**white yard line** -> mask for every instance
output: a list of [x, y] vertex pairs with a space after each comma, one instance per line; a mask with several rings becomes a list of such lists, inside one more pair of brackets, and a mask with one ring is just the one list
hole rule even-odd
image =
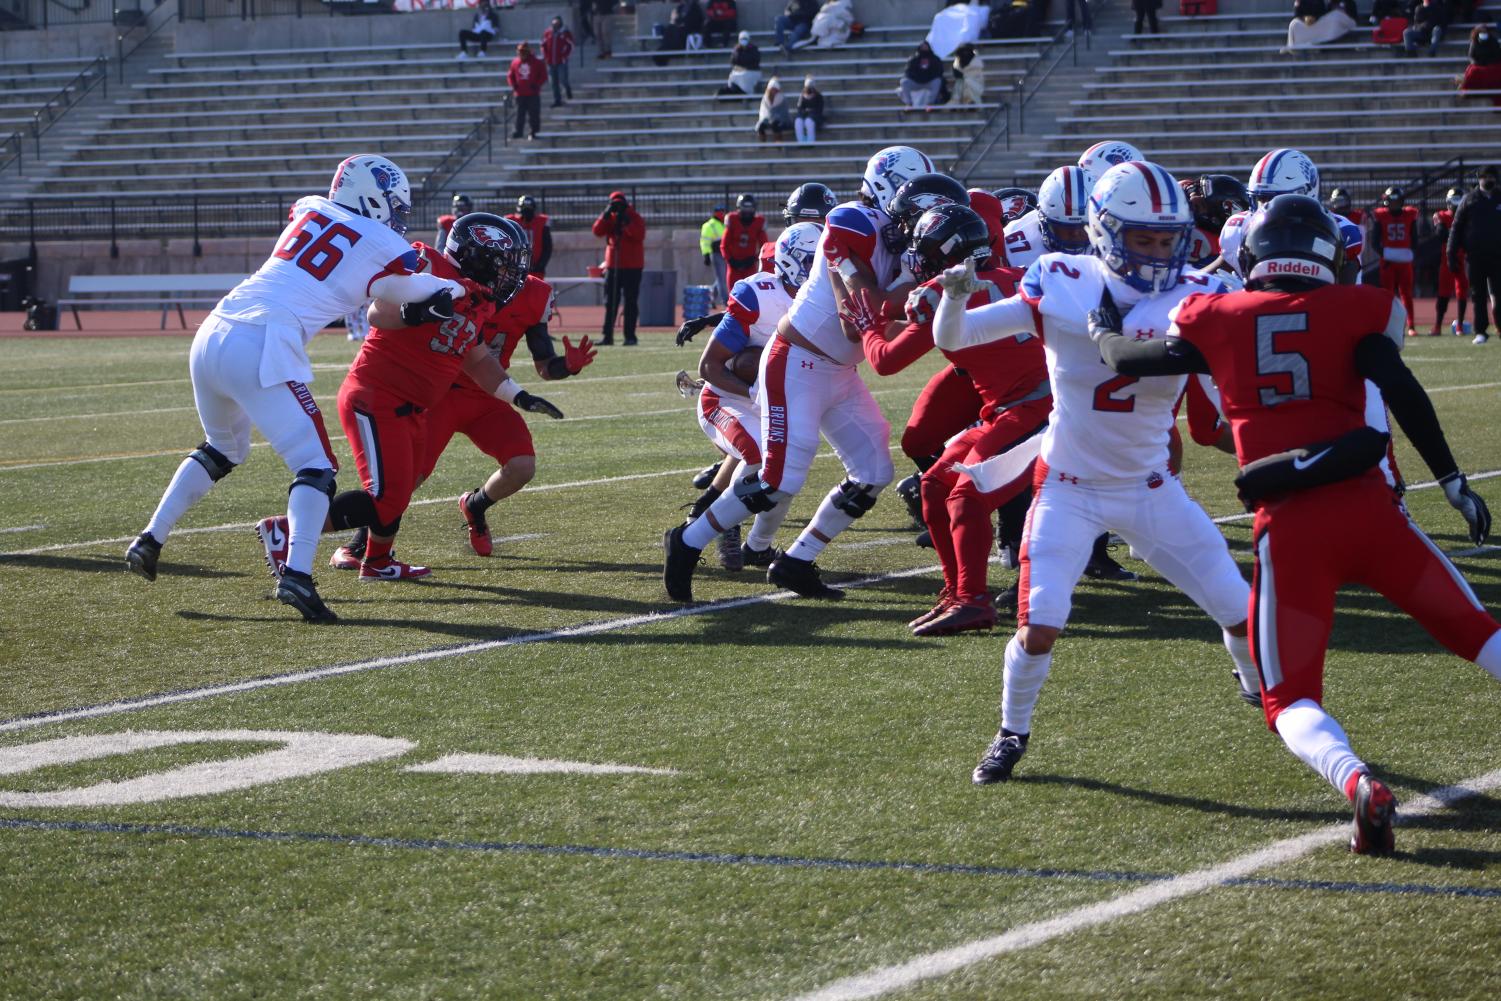
[[0, 419], [0, 425], [10, 425], [26, 423], [135, 416], [176, 412], [191, 412], [196, 409], [192, 406], [181, 406], [114, 412], [41, 416], [21, 418]]
[[[1073, 909], [1044, 920], [1027, 923], [998, 935], [918, 956], [901, 963], [869, 970], [862, 974], [837, 980], [815, 991], [795, 997], [794, 1001], [852, 1001], [879, 997], [1002, 955], [1023, 951], [1084, 929], [1104, 925], [1217, 887], [1269, 867], [1290, 863], [1316, 850], [1346, 840], [1351, 832], [1348, 823], [1323, 827], [1209, 867], [1192, 871], [1165, 881], [1151, 883], [1117, 897]], [[1414, 798], [1401, 807], [1401, 818], [1413, 818], [1439, 811], [1461, 800], [1501, 786], [1501, 768], [1479, 777]]]
[[46, 528], [45, 524], [38, 523], [30, 525], [12, 527], [0, 528], [0, 534], [14, 534], [40, 530]]

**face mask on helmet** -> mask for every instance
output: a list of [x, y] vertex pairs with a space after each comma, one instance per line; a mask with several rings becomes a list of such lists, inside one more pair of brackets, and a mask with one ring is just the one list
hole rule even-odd
[[1047, 176], [1039, 188], [1037, 212], [1043, 247], [1045, 251], [1075, 254], [1089, 253], [1090, 242], [1086, 229], [1087, 209], [1091, 180], [1086, 171], [1074, 166], [1059, 167]]
[[931, 280], [945, 269], [972, 259], [979, 263], [990, 256], [990, 232], [983, 219], [972, 208], [950, 203], [937, 206], [923, 213], [914, 226], [911, 244], [904, 256], [904, 262], [920, 282]]
[[1218, 233], [1230, 216], [1237, 212], [1244, 211], [1250, 207], [1250, 198], [1243, 185], [1233, 177], [1221, 174], [1209, 174], [1184, 184], [1185, 190], [1193, 189], [1190, 195], [1190, 206], [1196, 225], [1210, 232]]
[[411, 206], [410, 187], [404, 173], [387, 158], [375, 155], [357, 155], [347, 159], [339, 165], [330, 187], [329, 200], [378, 222], [383, 222], [399, 234], [405, 234]]
[[1181, 187], [1166, 170], [1154, 164], [1130, 162], [1111, 168], [1098, 182], [1088, 204], [1088, 231], [1093, 248], [1102, 261], [1132, 288], [1145, 293], [1161, 292], [1178, 284], [1190, 248], [1193, 219]]
[[1452, 209], [1456, 209], [1462, 200], [1462, 194], [1456, 189], [1452, 188], [1447, 191], [1445, 200], [1447, 205]]
[[791, 225], [780, 235], [775, 244], [774, 269], [778, 276], [794, 290], [801, 287], [811, 274], [821, 230], [817, 224], [808, 222]]
[[1036, 194], [1023, 188], [1015, 187], [1006, 187], [991, 192], [1001, 203], [1003, 220], [1008, 223], [1024, 215], [1037, 207], [1037, 198]]
[[892, 146], [881, 150], [871, 157], [866, 166], [860, 189], [861, 199], [871, 206], [885, 211], [900, 186], [918, 175], [933, 172], [933, 164], [929, 158], [917, 150], [906, 146]]
[[1249, 220], [1239, 255], [1239, 261], [1248, 289], [1267, 288], [1293, 290], [1337, 282], [1343, 263], [1343, 238], [1338, 224], [1315, 199], [1306, 196], [1286, 195], [1275, 198]]
[[1320, 183], [1317, 168], [1306, 155], [1295, 149], [1275, 149], [1263, 156], [1252, 169], [1247, 188], [1256, 206], [1264, 205], [1280, 194], [1298, 194], [1318, 198]]
[[524, 196], [518, 199], [517, 206], [517, 213], [527, 220], [531, 220], [536, 215], [537, 207], [535, 199], [528, 196]]
[[471, 213], [456, 221], [445, 242], [444, 253], [458, 267], [465, 277], [489, 288], [501, 306], [509, 302], [523, 286], [530, 263], [529, 236], [515, 222], [490, 213]]
[[958, 180], [938, 172], [918, 175], [901, 186], [890, 202], [888, 213], [909, 237], [918, 219], [928, 210], [942, 204], [968, 205], [970, 199], [967, 191]]

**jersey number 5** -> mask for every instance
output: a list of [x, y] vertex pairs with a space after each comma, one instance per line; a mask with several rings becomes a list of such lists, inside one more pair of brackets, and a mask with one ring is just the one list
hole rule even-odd
[[[342, 236], [351, 248], [362, 237], [358, 232], [340, 223], [330, 224], [331, 220], [319, 213], [311, 212], [301, 217], [272, 255], [281, 260], [295, 260], [298, 267], [320, 282], [325, 280], [342, 259], [343, 251], [332, 242]], [[311, 225], [325, 228], [316, 236], [307, 228]]]
[[1307, 313], [1294, 313], [1258, 316], [1256, 322], [1257, 373], [1260, 378], [1272, 380], [1273, 384], [1259, 387], [1259, 398], [1262, 406], [1273, 407], [1289, 401], [1309, 399], [1311, 394], [1310, 375], [1307, 358], [1301, 353], [1291, 350], [1278, 350], [1277, 335], [1307, 332]]

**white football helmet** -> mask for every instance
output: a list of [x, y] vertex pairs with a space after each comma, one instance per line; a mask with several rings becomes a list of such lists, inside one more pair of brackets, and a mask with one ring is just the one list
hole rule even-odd
[[[1102, 262], [1137, 291], [1156, 293], [1175, 287], [1182, 273], [1191, 243], [1194, 219], [1185, 194], [1172, 174], [1156, 164], [1142, 161], [1122, 163], [1110, 168], [1098, 181], [1088, 203], [1088, 236]], [[1132, 245], [1132, 238], [1143, 230], [1157, 235], [1172, 234], [1173, 240], [1147, 251]]]
[[385, 223], [398, 234], [405, 234], [412, 198], [409, 183], [403, 171], [385, 157], [371, 154], [360, 154], [348, 158], [339, 165], [330, 187], [329, 200], [376, 221]]
[[1074, 254], [1089, 253], [1090, 240], [1085, 228], [1092, 180], [1086, 171], [1076, 166], [1064, 166], [1056, 169], [1050, 173], [1039, 188], [1037, 214], [1043, 247], [1046, 251]]
[[1449, 188], [1445, 197], [1445, 202], [1450, 209], [1457, 209], [1463, 199], [1462, 193], [1456, 188]]
[[1111, 167], [1122, 162], [1135, 161], [1145, 161], [1145, 157], [1138, 148], [1127, 142], [1119, 140], [1106, 140], [1094, 144], [1084, 151], [1077, 161], [1077, 165], [1087, 171], [1091, 177], [1097, 180]]
[[1287, 193], [1306, 195], [1318, 199], [1320, 186], [1319, 172], [1311, 159], [1298, 150], [1284, 148], [1273, 150], [1264, 155], [1252, 169], [1247, 186], [1254, 205], [1263, 205], [1277, 195]]
[[907, 146], [891, 146], [880, 150], [869, 159], [864, 172], [859, 193], [875, 207], [885, 212], [889, 203], [903, 184], [917, 175], [935, 172], [932, 162], [924, 153]]
[[800, 288], [807, 280], [812, 270], [822, 229], [820, 223], [802, 222], [793, 225], [784, 230], [775, 243], [774, 265], [775, 273], [788, 285], [794, 289]]

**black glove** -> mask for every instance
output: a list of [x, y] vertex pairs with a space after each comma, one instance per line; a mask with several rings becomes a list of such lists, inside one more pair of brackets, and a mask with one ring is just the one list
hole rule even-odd
[[722, 312], [707, 315], [685, 321], [678, 329], [675, 341], [676, 345], [680, 347], [692, 340], [694, 336], [712, 324], [716, 326], [724, 314]]
[[711, 267], [712, 265], [712, 255], [707, 253], [703, 255], [704, 266]]
[[523, 390], [518, 394], [513, 402], [517, 408], [530, 413], [545, 415], [556, 420], [564, 419], [564, 414], [554, 405], [545, 399]]
[[1104, 336], [1122, 333], [1122, 318], [1107, 287], [1103, 290], [1099, 306], [1088, 313], [1087, 320], [1089, 337], [1097, 344]]
[[1487, 506], [1481, 497], [1470, 489], [1463, 473], [1456, 471], [1438, 481], [1452, 507], [1461, 513], [1468, 525], [1470, 539], [1477, 546], [1484, 543], [1489, 534], [1491, 526], [1491, 516]]
[[402, 322], [409, 327], [450, 320], [454, 317], [453, 297], [450, 291], [445, 289], [419, 302], [409, 302], [401, 305], [400, 312]]

